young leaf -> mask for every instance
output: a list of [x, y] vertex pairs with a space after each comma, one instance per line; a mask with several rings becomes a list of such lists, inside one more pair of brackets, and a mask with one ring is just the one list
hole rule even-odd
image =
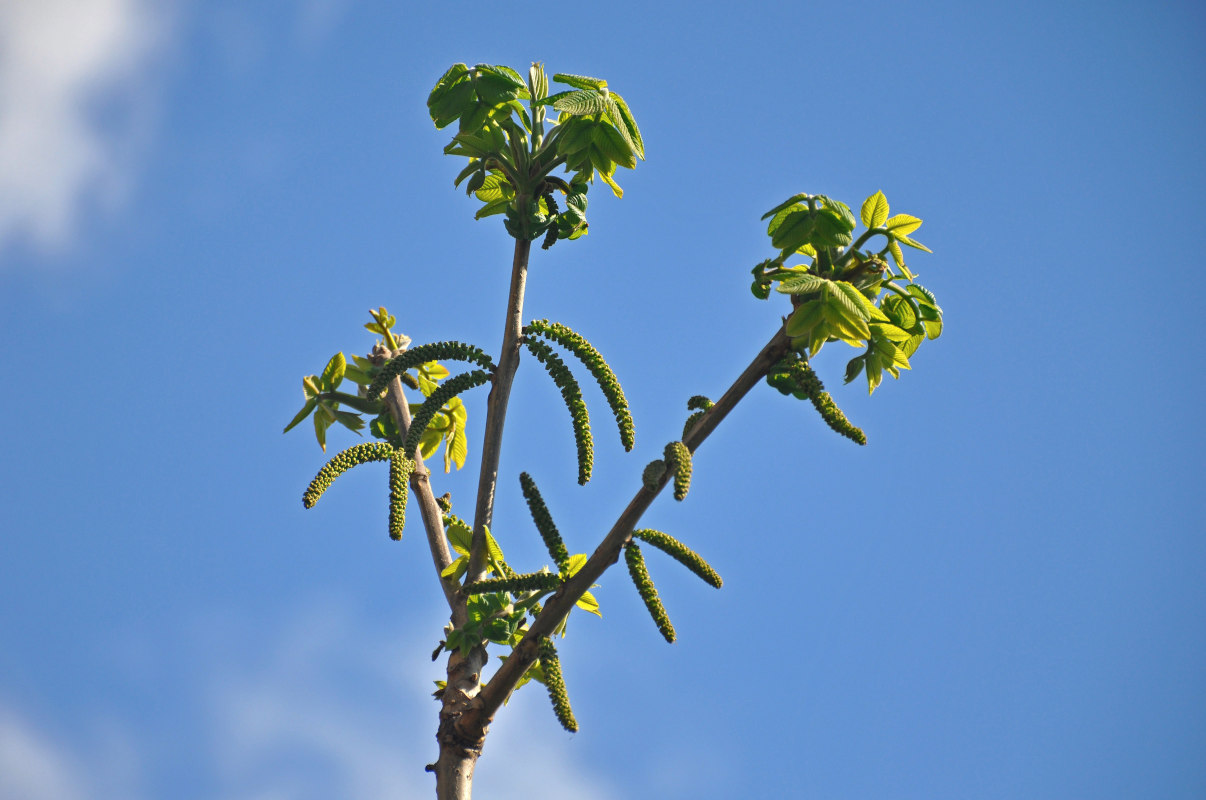
[[606, 80], [590, 77], [564, 73], [556, 73], [553, 77], [554, 81], [568, 85], [581, 90], [599, 90], [607, 87]]
[[868, 229], [882, 226], [889, 216], [889, 204], [881, 190], [877, 192], [865, 200], [860, 211], [860, 216], [863, 223]]
[[891, 217], [885, 221], [884, 226], [893, 236], [897, 238], [904, 237], [916, 230], [922, 224], [922, 220], [907, 214], [898, 214]]

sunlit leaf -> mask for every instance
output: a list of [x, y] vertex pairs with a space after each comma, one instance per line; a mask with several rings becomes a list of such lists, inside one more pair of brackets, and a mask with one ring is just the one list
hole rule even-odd
[[906, 214], [898, 214], [889, 218], [885, 221], [884, 226], [894, 237], [901, 237], [906, 236], [914, 231], [922, 224], [922, 220], [913, 216]]
[[284, 429], [282, 433], [287, 432], [297, 425], [302, 421], [314, 410], [318, 403], [318, 397], [310, 397], [301, 410]]
[[587, 590], [576, 603], [577, 607], [583, 610], [601, 617], [600, 606], [594, 595]]
[[878, 191], [866, 199], [861, 208], [860, 214], [862, 222], [868, 229], [881, 226], [887, 220], [889, 212], [889, 205], [882, 191]]

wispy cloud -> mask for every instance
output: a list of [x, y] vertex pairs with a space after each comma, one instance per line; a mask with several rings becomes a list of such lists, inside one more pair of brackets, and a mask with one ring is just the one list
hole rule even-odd
[[147, 112], [147, 69], [164, 43], [168, 28], [162, 5], [145, 0], [39, 0], [0, 4], [0, 252], [13, 241], [23, 241], [44, 252], [58, 250], [70, 243], [89, 204], [113, 203], [125, 191], [134, 162], [134, 147]]
[[[394, 637], [368, 632], [336, 603], [325, 602], [298, 613], [269, 638], [241, 623], [223, 620], [193, 627], [181, 649], [206, 655], [192, 666], [207, 679], [188, 690], [191, 696], [178, 698], [183, 707], [206, 709], [202, 718], [172, 710], [159, 709], [173, 719], [173, 735], [188, 751], [168, 753], [156, 738], [162, 720], [123, 718], [119, 728], [107, 720], [83, 725], [95, 735], [46, 733], [0, 702], [0, 800], [89, 800], [102, 797], [176, 797], [178, 785], [155, 785], [150, 754], [182, 763], [205, 784], [202, 793], [224, 800], [297, 800], [378, 797], [433, 797], [435, 780], [423, 767], [438, 755], [434, 734], [438, 708], [430, 695], [438, 669], [422, 651], [430, 637], [417, 629]], [[495, 723], [478, 771], [479, 795], [506, 800], [569, 796], [582, 800], [612, 800], [605, 776], [585, 765], [571, 735], [563, 733], [544, 704], [516, 699]]]

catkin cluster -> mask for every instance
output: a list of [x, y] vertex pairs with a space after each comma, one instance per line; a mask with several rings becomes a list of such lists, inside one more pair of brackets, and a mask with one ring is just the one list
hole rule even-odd
[[544, 572], [538, 572], [480, 580], [475, 582], [466, 584], [463, 588], [466, 593], [471, 595], [494, 592], [539, 592], [556, 590], [563, 582], [560, 576], [552, 573]]
[[395, 377], [402, 375], [408, 370], [430, 361], [441, 360], [455, 360], [474, 363], [487, 370], [492, 372], [495, 368], [490, 356], [478, 347], [463, 342], [451, 341], [443, 341], [416, 346], [397, 356], [384, 365], [367, 389], [366, 396], [371, 399], [377, 399]]
[[616, 376], [599, 352], [583, 337], [565, 325], [544, 320], [530, 322], [523, 332], [537, 334], [557, 343], [575, 355], [592, 374], [605, 397], [616, 420], [621, 441], [626, 451], [631, 451], [634, 445], [635, 433], [633, 421], [622, 389]]
[[630, 576], [657, 627], [667, 642], [672, 643], [676, 640], [676, 634], [647, 570], [640, 548], [633, 540], [625, 545], [625, 558]]
[[863, 431], [851, 423], [825, 390], [820, 379], [805, 360], [797, 360], [788, 367], [788, 373], [794, 381], [799, 390], [805, 393], [828, 426], [836, 432], [864, 446], [868, 442]]
[[569, 554], [534, 481], [527, 472], [522, 472], [520, 476], [521, 488], [534, 522], [545, 544], [550, 556], [562, 574], [568, 573], [569, 564]]
[[650, 491], [656, 491], [666, 469], [666, 465], [664, 461], [660, 459], [655, 459], [647, 464], [642, 473], [642, 481], [644, 488]]
[[667, 465], [673, 470], [674, 478], [674, 498], [680, 502], [687, 496], [690, 485], [692, 470], [692, 460], [690, 451], [682, 441], [675, 441], [667, 444], [664, 451], [664, 459]]
[[542, 637], [540, 643], [540, 662], [551, 703], [558, 720], [567, 731], [578, 732], [578, 724], [573, 714], [556, 650], [549, 637]]
[[593, 441], [590, 428], [589, 415], [579, 385], [568, 368], [556, 353], [545, 342], [529, 337], [524, 337], [524, 343], [532, 353], [545, 367], [553, 381], [560, 390], [564, 401], [570, 413], [576, 442], [578, 462], [578, 483], [583, 485], [590, 480], [593, 464]]
[[401, 540], [403, 532], [408, 495], [408, 481], [417, 463], [410, 459], [400, 450], [396, 450], [391, 454], [389, 479], [390, 489], [389, 534], [393, 540]]
[[641, 539], [666, 553], [693, 572], [703, 580], [714, 587], [721, 588], [723, 581], [717, 572], [697, 553], [675, 538], [657, 530], [647, 529], [639, 529], [632, 532], [633, 537]]
[[336, 455], [321, 469], [310, 483], [303, 495], [303, 504], [305, 508], [312, 508], [325, 491], [339, 475], [357, 465], [368, 462], [389, 460], [393, 453], [393, 446], [383, 442], [365, 442], [348, 448]]
[[404, 453], [413, 458], [418, 448], [420, 440], [434, 416], [450, 399], [471, 388], [482, 385], [490, 380], [490, 373], [482, 370], [475, 370], [470, 372], [462, 373], [445, 381], [429, 396], [414, 416], [403, 446]]

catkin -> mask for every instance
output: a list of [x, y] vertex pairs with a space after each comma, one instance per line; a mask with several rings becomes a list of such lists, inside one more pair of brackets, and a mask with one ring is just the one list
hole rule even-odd
[[583, 485], [590, 480], [593, 464], [593, 442], [589, 421], [589, 415], [578, 383], [559, 356], [545, 342], [529, 337], [524, 337], [524, 343], [532, 353], [545, 367], [550, 376], [561, 392], [564, 401], [570, 413], [575, 437], [578, 461], [578, 483]]
[[598, 351], [583, 337], [565, 325], [544, 320], [533, 321], [524, 329], [524, 333], [535, 333], [559, 344], [577, 357], [592, 374], [604, 395], [615, 418], [622, 444], [626, 451], [632, 451], [635, 439], [635, 430], [628, 404], [617, 377]]
[[545, 544], [550, 556], [562, 574], [568, 573], [569, 564], [569, 554], [534, 481], [527, 472], [522, 472], [520, 476], [521, 488], [534, 522]]
[[474, 363], [489, 371], [493, 371], [495, 367], [489, 355], [478, 347], [457, 341], [443, 341], [416, 346], [393, 358], [383, 366], [367, 389], [366, 396], [371, 399], [377, 399], [395, 377], [402, 375], [408, 370], [430, 361], [443, 360], [456, 360]]
[[542, 637], [540, 643], [540, 661], [545, 683], [555, 715], [563, 727], [570, 732], [578, 732], [578, 724], [573, 714], [556, 650], [549, 637]]
[[689, 490], [692, 471], [692, 462], [690, 450], [680, 441], [667, 443], [664, 453], [664, 459], [674, 472], [674, 498], [680, 502], [685, 498]]
[[481, 580], [466, 584], [463, 588], [466, 593], [471, 595], [494, 592], [540, 592], [556, 590], [563, 582], [560, 576], [552, 573], [544, 572], [513, 575]]
[[312, 508], [325, 491], [339, 475], [357, 465], [368, 462], [389, 460], [393, 453], [393, 447], [383, 442], [365, 442], [348, 448], [334, 456], [317, 474], [303, 494], [303, 504], [305, 508]]
[[391, 454], [390, 463], [390, 474], [389, 478], [390, 488], [389, 533], [392, 540], [401, 540], [403, 532], [408, 495], [408, 482], [411, 474], [416, 465], [414, 461], [406, 457], [402, 451], [396, 450]]
[[865, 434], [861, 429], [853, 425], [825, 390], [819, 378], [806, 361], [798, 360], [788, 367], [789, 373], [799, 390], [805, 393], [828, 426], [836, 432], [861, 445], [865, 445], [867, 441]]
[[630, 576], [657, 627], [667, 642], [672, 643], [677, 639], [674, 629], [649, 575], [639, 546], [631, 540], [625, 547], [625, 558]]
[[663, 551], [685, 566], [707, 583], [717, 588], [721, 588], [723, 581], [716, 571], [697, 553], [675, 538], [657, 530], [647, 529], [634, 530], [632, 536], [640, 539]]
[[642, 475], [642, 482], [644, 487], [650, 491], [655, 491], [665, 472], [666, 466], [665, 462], [660, 459], [655, 459], [645, 466]]
[[484, 384], [490, 380], [490, 373], [480, 370], [460, 374], [447, 380], [432, 393], [414, 415], [403, 446], [404, 453], [413, 458], [423, 434], [436, 413], [452, 398], [469, 389]]
[[713, 407], [714, 403], [706, 397], [701, 395], [697, 395], [690, 398], [687, 403], [688, 410], [694, 410], [694, 413], [690, 414], [684, 425], [683, 434], [683, 439], [685, 439], [698, 420], [704, 416], [707, 410]]

